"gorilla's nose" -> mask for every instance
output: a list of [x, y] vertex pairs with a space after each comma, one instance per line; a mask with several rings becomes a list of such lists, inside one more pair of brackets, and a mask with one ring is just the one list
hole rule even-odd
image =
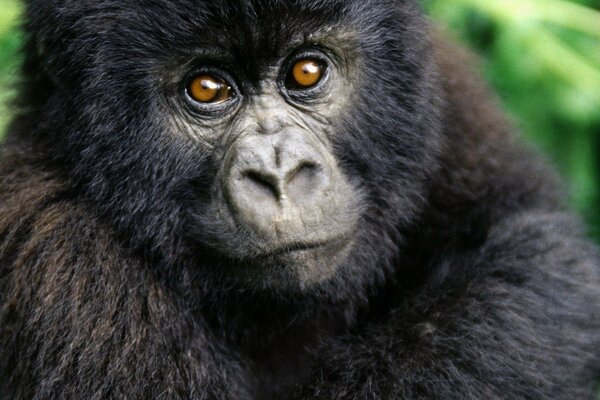
[[242, 138], [233, 146], [228, 171], [225, 176], [229, 202], [238, 219], [265, 233], [274, 233], [281, 234], [283, 230], [298, 234], [300, 230], [310, 229], [311, 223], [318, 224], [322, 216], [322, 211], [331, 183], [330, 172], [318, 143], [311, 143], [304, 135], [291, 132], [273, 135], [259, 135]]
[[[291, 195], [291, 200], [296, 202], [301, 201], [303, 196], [307, 196], [315, 186], [315, 181], [318, 179], [319, 167], [312, 159], [297, 159], [290, 160], [289, 165], [260, 168], [249, 168], [242, 172], [243, 176], [241, 184], [246, 186], [248, 190], [256, 192], [263, 192], [268, 195], [270, 193], [277, 202], [287, 200]], [[276, 152], [280, 152], [280, 149], [275, 149]]]

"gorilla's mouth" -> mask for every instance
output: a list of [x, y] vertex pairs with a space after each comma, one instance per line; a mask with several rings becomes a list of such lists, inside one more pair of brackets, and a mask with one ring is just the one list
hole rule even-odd
[[323, 239], [310, 239], [291, 241], [260, 250], [253, 254], [243, 258], [239, 264], [242, 268], [236, 270], [236, 276], [246, 277], [242, 281], [249, 278], [253, 282], [261, 287], [282, 288], [293, 290], [300, 289], [304, 290], [309, 287], [333, 276], [339, 267], [349, 255], [354, 241], [352, 235], [338, 235], [334, 237]]
[[340, 250], [348, 245], [350, 241], [350, 235], [344, 235], [333, 238], [308, 241], [298, 241], [290, 242], [262, 252], [257, 255], [256, 260], [268, 258], [277, 258], [301, 252], [308, 252], [331, 251]]

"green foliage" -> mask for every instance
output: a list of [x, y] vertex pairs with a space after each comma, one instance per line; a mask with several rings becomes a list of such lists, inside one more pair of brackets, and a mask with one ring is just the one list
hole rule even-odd
[[[555, 160], [572, 184], [573, 203], [588, 219], [594, 233], [600, 238], [600, 175], [598, 158], [600, 149], [600, 0], [423, 0], [426, 9], [434, 19], [447, 26], [451, 32], [482, 55], [485, 75], [498, 91], [507, 109], [511, 113], [526, 135]], [[18, 48], [21, 38], [16, 28], [20, 8], [18, 0], [0, 0], [0, 103], [4, 105], [13, 93], [11, 89], [18, 63]], [[0, 133], [9, 117], [5, 107], [0, 107]]]
[[478, 52], [483, 58], [484, 74], [497, 90], [509, 111], [527, 136], [555, 160], [563, 174], [570, 180], [573, 203], [588, 219], [592, 233], [600, 239], [600, 175], [598, 158], [600, 150], [600, 0], [424, 0], [425, 7], [434, 19], [443, 23], [456, 36]]
[[10, 116], [6, 106], [7, 103], [13, 94], [13, 82], [15, 81], [18, 64], [18, 50], [21, 40], [18, 30], [16, 28], [18, 16], [20, 12], [19, 3], [15, 0], [0, 0], [0, 137]]

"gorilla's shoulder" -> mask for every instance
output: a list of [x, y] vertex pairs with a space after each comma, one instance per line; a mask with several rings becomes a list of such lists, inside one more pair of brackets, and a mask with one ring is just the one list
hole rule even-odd
[[566, 191], [558, 174], [547, 160], [515, 130], [516, 122], [507, 117], [499, 99], [487, 85], [477, 67], [479, 63], [474, 55], [439, 31], [434, 29], [432, 44], [434, 59], [437, 67], [442, 94], [442, 115], [445, 139], [440, 171], [432, 186], [432, 202], [443, 202], [443, 207], [451, 212], [461, 209], [480, 214], [493, 214], [497, 216], [529, 209], [539, 209], [543, 211], [559, 211], [566, 207]]

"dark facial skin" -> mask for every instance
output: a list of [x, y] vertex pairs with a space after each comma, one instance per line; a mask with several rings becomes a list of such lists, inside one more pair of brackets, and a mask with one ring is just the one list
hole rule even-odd
[[[203, 221], [196, 229], [206, 233], [201, 240], [222, 255], [244, 266], [233, 272], [242, 280], [245, 274], [266, 286], [275, 285], [306, 286], [330, 278], [347, 255], [353, 239], [359, 214], [358, 203], [361, 194], [349, 181], [339, 166], [332, 148], [332, 137], [336, 134], [334, 122], [349, 99], [353, 89], [354, 60], [345, 48], [336, 45], [333, 34], [323, 37], [317, 34], [288, 44], [281, 51], [282, 55], [269, 59], [267, 64], [257, 66], [260, 73], [254, 83], [247, 78], [251, 72], [242, 68], [228, 69], [227, 59], [236, 63], [234, 55], [226, 51], [210, 52], [206, 49], [197, 49], [200, 55], [179, 69], [170, 79], [173, 85], [166, 88], [173, 119], [173, 135], [189, 135], [195, 139], [217, 167], [216, 178], [208, 190], [209, 199], [198, 200], [196, 211]], [[213, 102], [201, 102], [190, 91], [190, 81], [207, 74], [220, 78], [230, 89], [227, 99]], [[318, 80], [307, 88], [295, 82], [294, 67], [305, 60], [315, 60], [320, 68]]]

